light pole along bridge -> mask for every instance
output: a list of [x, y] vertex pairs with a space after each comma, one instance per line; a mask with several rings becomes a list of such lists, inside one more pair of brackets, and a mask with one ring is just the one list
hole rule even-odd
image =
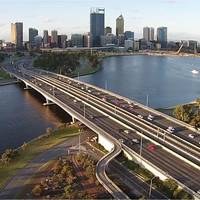
[[[177, 181], [179, 185], [198, 198], [199, 198], [198, 192], [200, 189], [200, 146], [198, 138], [200, 139], [200, 134], [190, 126], [152, 109], [144, 106], [134, 101], [86, 83], [72, 79], [68, 77], [45, 71], [32, 68], [28, 69], [21, 67], [8, 66], [4, 69], [13, 76], [24, 83], [27, 88], [33, 88], [45, 97], [46, 101], [46, 105], [54, 103], [63, 109], [71, 115], [73, 119], [79, 120], [99, 135], [99, 142], [104, 145], [106, 149], [110, 151], [97, 165], [97, 178], [112, 195], [117, 199], [126, 199], [129, 197], [107, 177], [106, 170], [108, 163], [123, 151], [125, 152], [130, 159], [135, 159], [143, 166], [147, 168], [162, 179], [171, 178]], [[148, 150], [149, 143], [153, 143], [157, 145], [155, 151]], [[176, 131], [173, 135], [166, 130], [170, 126], [174, 127]], [[193, 134], [197, 139], [189, 139], [188, 135]], [[153, 116], [153, 120], [148, 120], [149, 116]]]

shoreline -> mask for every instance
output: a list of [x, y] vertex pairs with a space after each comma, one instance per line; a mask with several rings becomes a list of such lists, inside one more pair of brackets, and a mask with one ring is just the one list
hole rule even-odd
[[176, 54], [176, 52], [135, 52], [131, 53], [122, 53], [110, 54], [104, 55], [101, 57], [102, 59], [110, 57], [126, 56], [134, 56], [141, 55], [150, 56], [165, 57], [188, 57], [199, 58], [200, 56], [200, 54], [192, 54], [186, 53]]
[[8, 80], [4, 79], [0, 79], [0, 86], [1, 86], [11, 85], [16, 84], [20, 82], [18, 80], [10, 79]]

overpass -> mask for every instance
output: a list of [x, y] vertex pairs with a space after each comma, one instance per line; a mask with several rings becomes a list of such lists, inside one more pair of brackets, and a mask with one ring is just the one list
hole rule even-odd
[[[18, 79], [24, 82], [27, 88], [33, 88], [43, 95], [47, 99], [47, 104], [52, 102], [55, 103], [69, 113], [73, 118], [77, 119], [85, 124], [95, 132], [111, 142], [105, 147], [111, 151], [110, 156], [106, 157], [106, 161], [100, 161], [97, 176], [100, 181], [107, 182], [106, 186], [108, 186], [107, 191], [112, 190], [112, 194], [119, 195], [114, 197], [119, 199], [123, 195], [127, 198], [120, 189], [113, 185], [105, 174], [106, 166], [110, 160], [119, 154], [119, 149], [124, 150], [129, 156], [134, 158], [143, 165], [147, 167], [163, 178], [169, 177], [174, 179], [191, 194], [198, 196], [197, 191], [200, 191], [200, 175], [199, 171], [200, 161], [200, 156], [199, 133], [190, 126], [138, 103], [110, 92], [88, 84], [60, 75], [41, 70], [31, 69], [26, 69], [22, 67], [17, 67], [9, 66], [4, 69]], [[154, 143], [158, 146], [155, 152], [150, 151], [148, 148], [149, 143]], [[166, 130], [169, 125], [175, 127], [176, 132], [172, 135]], [[153, 121], [147, 119], [149, 115], [155, 116]], [[195, 139], [188, 138], [189, 133], [195, 135]], [[135, 140], [142, 141], [143, 143], [134, 143]], [[117, 146], [121, 148], [113, 148]]]

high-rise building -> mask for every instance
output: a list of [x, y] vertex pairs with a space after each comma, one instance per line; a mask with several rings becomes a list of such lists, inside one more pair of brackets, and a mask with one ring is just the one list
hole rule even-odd
[[143, 30], [143, 39], [146, 41], [150, 41], [150, 28], [148, 27], [144, 27]]
[[125, 40], [134, 40], [134, 32], [130, 31], [126, 31], [124, 34], [125, 38]]
[[105, 28], [105, 35], [112, 33], [112, 28], [108, 26]]
[[74, 47], [83, 47], [83, 35], [79, 34], [72, 34], [71, 39], [71, 46]]
[[97, 47], [100, 46], [100, 40], [101, 36], [105, 35], [104, 34], [105, 26], [105, 9], [103, 8], [93, 8], [91, 9], [90, 18], [90, 32], [92, 35], [93, 40], [92, 44], [93, 42], [93, 47]]
[[115, 35], [111, 33], [106, 34], [108, 35], [102, 36], [101, 37], [101, 46], [105, 47], [106, 46], [111, 46], [112, 44], [112, 46], [117, 44], [117, 40]]
[[58, 35], [58, 47], [61, 48], [66, 48], [67, 44], [67, 35]]
[[57, 47], [58, 45], [58, 34], [57, 30], [53, 30], [51, 33], [51, 46], [53, 47]]
[[38, 37], [38, 30], [34, 28], [29, 28], [29, 46], [30, 48], [34, 47], [35, 43], [34, 37], [35, 38], [37, 35]]
[[167, 27], [159, 27], [157, 30], [157, 40], [161, 45], [162, 48], [166, 48], [167, 44]]
[[124, 34], [124, 19], [122, 15], [120, 15], [116, 20], [116, 35], [118, 36]]
[[48, 45], [49, 41], [48, 43], [48, 30], [44, 30], [43, 33], [43, 42], [44, 46]]
[[83, 46], [89, 48], [93, 47], [92, 46], [92, 35], [89, 33], [87, 33], [83, 35]]
[[22, 22], [18, 22], [16, 23], [12, 23], [11, 26], [11, 42], [17, 46], [15, 47], [19, 49], [23, 48], [23, 24]]
[[154, 28], [152, 27], [150, 27], [150, 31], [149, 35], [150, 33], [149, 37], [150, 41], [154, 41], [155, 39], [154, 32]]

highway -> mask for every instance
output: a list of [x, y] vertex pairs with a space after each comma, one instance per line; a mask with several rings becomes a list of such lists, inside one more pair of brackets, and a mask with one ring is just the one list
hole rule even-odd
[[[95, 96], [89, 92], [92, 88], [87, 88], [87, 96], [83, 91], [81, 97], [79, 93], [82, 90], [78, 89], [74, 93], [71, 87], [72, 83], [68, 83], [66, 87], [65, 83], [69, 82], [67, 78], [66, 82], [62, 80], [59, 80], [60, 77], [56, 78], [50, 74], [39, 71], [37, 73], [33, 70], [23, 71], [23, 74], [20, 70], [8, 67], [7, 70], [8, 70], [16, 75], [20, 78], [20, 77], [30, 81], [30, 84], [36, 85], [40, 90], [45, 92], [49, 94], [52, 98], [56, 98], [58, 101], [63, 103], [67, 105], [75, 111], [83, 116], [91, 122], [102, 129], [118, 142], [120, 138], [124, 140], [123, 145], [124, 145], [130, 148], [135, 152], [139, 154], [140, 152], [140, 145], [132, 142], [133, 139], [137, 139], [140, 140], [140, 137], [137, 133], [137, 131], [132, 131], [128, 134], [124, 132], [127, 128], [124, 123], [118, 123], [119, 119], [116, 119], [119, 114], [121, 115], [121, 110], [122, 104], [118, 108], [114, 107], [115, 111], [115, 115], [109, 112], [102, 108], [105, 107], [105, 102], [106, 101], [102, 100], [103, 103], [101, 108], [94, 105], [91, 100], [91, 95]], [[143, 142], [143, 147], [142, 156], [154, 165], [158, 167], [174, 178], [182, 183], [192, 190], [196, 192], [200, 189], [200, 175], [199, 170], [192, 166], [184, 162], [180, 159], [171, 154], [158, 146], [155, 151], [149, 151], [148, 146], [151, 142], [144, 139]], [[193, 152], [198, 159], [198, 146], [195, 142], [193, 147], [195, 147]], [[125, 122], [127, 123], [131, 123], [134, 128], [136, 127], [136, 120], [133, 122]], [[130, 112], [125, 110], [127, 109], [122, 108], [126, 112]], [[110, 101], [106, 103], [108, 106]], [[114, 109], [110, 106], [110, 110]], [[81, 87], [81, 84], [76, 83]], [[146, 124], [144, 129], [147, 129]], [[100, 95], [98, 96], [102, 95], [102, 90]], [[145, 119], [138, 120], [141, 121]]]
[[96, 176], [99, 181], [110, 194], [115, 198], [113, 199], [130, 199], [119, 187], [110, 180], [106, 173], [106, 168], [107, 170], [108, 165], [110, 162], [112, 160], [120, 154], [122, 150], [120, 145], [118, 144], [117, 144], [110, 153], [106, 155], [101, 159], [99, 161], [97, 164], [96, 169]]
[[[36, 76], [38, 80], [45, 81], [50, 84], [54, 83], [56, 88], [62, 89], [72, 94], [78, 98], [86, 101], [98, 108], [102, 109], [105, 112], [111, 116], [115, 117], [117, 119], [127, 125], [131, 128], [140, 132], [154, 140], [159, 143], [190, 161], [194, 163], [198, 166], [200, 166], [200, 149], [199, 147], [184, 140], [179, 138], [180, 137], [174, 138], [173, 135], [165, 132], [161, 132], [162, 130], [157, 127], [152, 126], [149, 122], [142, 119], [136, 118], [131, 112], [131, 114], [121, 111], [122, 110], [115, 107], [110, 106], [108, 102], [102, 101], [102, 99], [99, 99], [90, 94], [93, 92], [88, 92], [82, 91], [83, 85], [77, 83], [75, 88], [72, 83], [68, 81], [64, 81], [58, 80], [54, 78], [42, 74], [38, 75], [38, 73], [31, 73], [26, 70], [26, 72], [31, 76]], [[92, 91], [93, 89], [90, 88], [86, 90]], [[78, 84], [78, 88], [76, 88], [77, 86]], [[97, 91], [94, 92], [97, 93]], [[131, 106], [130, 105], [125, 106]], [[103, 108], [102, 106], [103, 103]]]

